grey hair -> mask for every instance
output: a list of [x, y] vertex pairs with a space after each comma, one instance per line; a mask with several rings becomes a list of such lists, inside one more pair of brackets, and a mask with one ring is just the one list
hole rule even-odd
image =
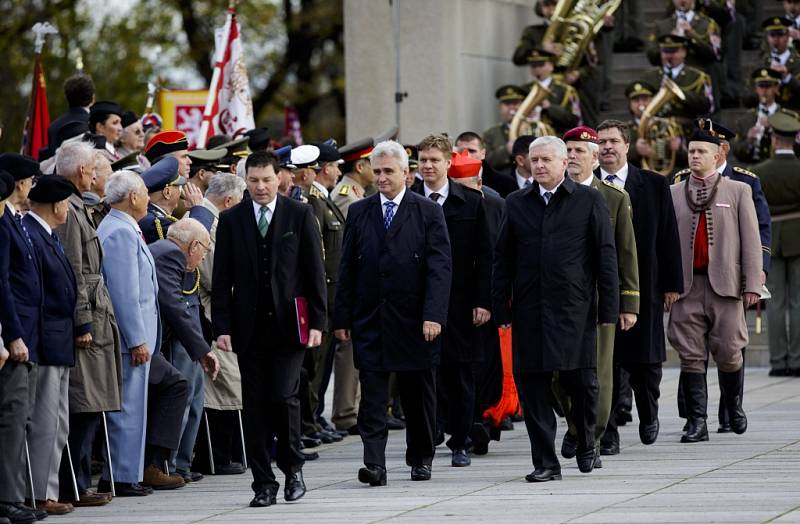
[[94, 158], [95, 151], [93, 145], [83, 140], [76, 141], [62, 144], [59, 148], [56, 153], [55, 167], [58, 174], [67, 177], [76, 175], [76, 171], [80, 165], [91, 165]]
[[593, 142], [587, 142], [588, 147], [590, 151], [590, 152], [599, 154], [599, 146], [597, 143]]
[[566, 159], [568, 157], [566, 144], [560, 138], [553, 136], [543, 136], [535, 139], [529, 146], [529, 153], [534, 150], [534, 148], [540, 147], [553, 146], [557, 156], [562, 159]]
[[105, 188], [105, 200], [109, 205], [118, 204], [127, 198], [130, 193], [138, 191], [146, 187], [140, 175], [130, 170], [121, 170], [113, 173], [108, 179]]
[[111, 165], [110, 160], [103, 154], [99, 150], [95, 150], [95, 169], [98, 170], [106, 164]]
[[167, 239], [173, 240], [185, 245], [202, 238], [208, 234], [207, 229], [197, 220], [189, 217], [185, 217], [173, 223], [169, 228], [166, 235]]
[[218, 172], [210, 179], [206, 194], [207, 197], [225, 198], [226, 197], [237, 198], [242, 196], [246, 187], [245, 180], [235, 175]]
[[400, 167], [404, 170], [408, 168], [408, 155], [404, 147], [398, 142], [391, 140], [387, 140], [377, 144], [372, 151], [371, 156], [372, 159], [383, 157], [392, 157], [398, 160]]

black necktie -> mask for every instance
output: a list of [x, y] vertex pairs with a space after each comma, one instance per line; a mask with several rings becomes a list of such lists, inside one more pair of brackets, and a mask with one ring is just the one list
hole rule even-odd
[[441, 194], [437, 193], [438, 192], [434, 192], [430, 194], [429, 197], [433, 202], [438, 202], [439, 198], [441, 198]]
[[54, 231], [51, 235], [60, 252], [64, 255], [64, 250], [62, 244], [61, 244], [59, 239], [55, 232]]

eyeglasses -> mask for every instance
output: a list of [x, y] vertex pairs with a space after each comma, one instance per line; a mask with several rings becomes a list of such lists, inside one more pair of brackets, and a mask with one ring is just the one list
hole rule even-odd
[[207, 245], [198, 240], [195, 240], [195, 242], [204, 248], [205, 252], [208, 252], [210, 249], [210, 245]]

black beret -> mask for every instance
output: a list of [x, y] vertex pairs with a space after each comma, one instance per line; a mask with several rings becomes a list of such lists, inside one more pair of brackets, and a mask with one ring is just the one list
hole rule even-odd
[[6, 200], [15, 190], [15, 180], [11, 174], [4, 170], [0, 170], [0, 201]]
[[131, 111], [125, 111], [121, 116], [121, 122], [123, 129], [135, 123], [139, 120], [135, 112]]
[[37, 177], [42, 175], [39, 163], [31, 157], [15, 153], [4, 153], [0, 155], [0, 168], [11, 174], [16, 181], [33, 177]]
[[56, 203], [67, 199], [75, 190], [75, 186], [62, 176], [56, 175], [41, 176], [31, 190], [28, 197], [32, 202], [43, 203]]
[[244, 133], [245, 136], [249, 137], [249, 146], [252, 151], [261, 150], [266, 150], [270, 144], [270, 137], [268, 133], [268, 128], [264, 127], [250, 130]]
[[73, 121], [67, 123], [58, 130], [57, 135], [57, 143], [60, 144], [69, 139], [83, 134], [89, 131], [88, 123], [84, 121]]

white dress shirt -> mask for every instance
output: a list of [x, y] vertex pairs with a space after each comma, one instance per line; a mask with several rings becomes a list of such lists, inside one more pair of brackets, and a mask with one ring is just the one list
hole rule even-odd
[[[397, 211], [405, 194], [406, 189], [404, 185], [402, 189], [394, 198], [390, 200], [396, 204], [394, 211], [395, 215]], [[380, 193], [380, 198], [382, 211], [382, 215], [385, 217], [386, 212], [387, 208], [384, 204], [390, 201], [384, 194]]]
[[[561, 180], [554, 188], [550, 189], [545, 189], [543, 186], [539, 185], [539, 191], [540, 195], [544, 200], [544, 195], [546, 192], [550, 192], [552, 194], [551, 199], [553, 198], [558, 189], [563, 183], [566, 177], [566, 174], [565, 177], [561, 179]], [[548, 205], [550, 203], [546, 201]]]
[[628, 165], [627, 163], [616, 173], [610, 173], [606, 171], [601, 167], [600, 170], [602, 180], [606, 180], [608, 176], [614, 175], [616, 178], [612, 181], [616, 186], [624, 189], [625, 183], [627, 179], [628, 173]]
[[426, 198], [430, 198], [430, 194], [437, 193], [440, 195], [436, 202], [438, 204], [442, 207], [449, 194], [449, 182], [445, 177], [444, 186], [436, 190], [429, 188], [428, 183], [423, 184], [424, 194]]
[[[274, 213], [277, 200], [276, 196], [270, 203], [266, 204], [267, 209], [266, 216], [267, 222], [271, 223]], [[256, 224], [258, 224], [259, 220], [260, 212], [262, 205], [257, 203], [256, 201], [252, 200]]]
[[526, 182], [530, 181], [531, 185], [533, 182], [532, 177], [528, 178], [525, 178], [519, 175], [518, 171], [515, 168], [515, 176], [517, 184], [520, 189], [524, 189], [526, 186]]

